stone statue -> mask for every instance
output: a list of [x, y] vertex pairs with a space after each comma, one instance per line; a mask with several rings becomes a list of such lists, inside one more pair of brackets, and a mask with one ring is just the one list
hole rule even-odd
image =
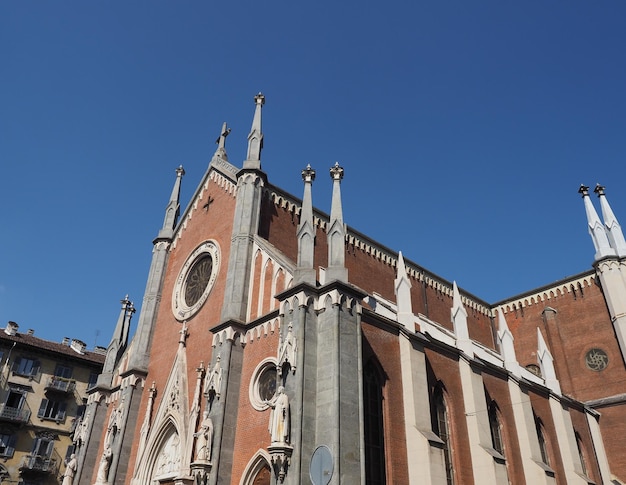
[[210, 373], [209, 371], [205, 377], [204, 388], [204, 394], [208, 396], [212, 389], [215, 393], [216, 397], [219, 398], [221, 394], [222, 382], [222, 377], [223, 371], [221, 365], [221, 359], [220, 355], [218, 355], [214, 366]]
[[290, 422], [290, 408], [288, 396], [284, 393], [284, 387], [280, 386], [277, 391], [277, 393], [271, 401], [265, 401], [272, 409], [270, 416], [269, 430], [271, 437], [271, 443], [289, 444]]
[[102, 484], [106, 484], [108, 476], [109, 470], [110, 465], [112, 457], [112, 453], [111, 449], [108, 445], [102, 455], [99, 466], [97, 474], [96, 485]]
[[63, 477], [62, 485], [73, 485], [73, 481], [77, 468], [77, 462], [75, 454], [71, 454], [70, 459], [66, 464], [66, 468]]
[[213, 433], [213, 424], [211, 419], [209, 416], [209, 411], [205, 410], [203, 414], [203, 420], [198, 431], [194, 435], [197, 439], [195, 449], [195, 460], [198, 462], [208, 462], [211, 458], [211, 452]]
[[297, 343], [296, 338], [293, 333], [293, 327], [292, 323], [289, 323], [287, 333], [285, 337], [280, 337], [279, 351], [278, 356], [278, 375], [282, 377], [282, 372], [283, 364], [289, 363], [292, 371], [295, 372], [297, 355]]

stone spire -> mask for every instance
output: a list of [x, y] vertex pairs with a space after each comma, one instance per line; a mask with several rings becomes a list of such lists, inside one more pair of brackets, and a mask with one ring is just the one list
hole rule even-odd
[[133, 350], [130, 355], [128, 369], [133, 371], [146, 372], [153, 331], [153, 327], [156, 320], [157, 307], [160, 300], [165, 272], [169, 255], [169, 249], [178, 219], [180, 207], [179, 202], [182, 177], [186, 173], [180, 165], [176, 170], [176, 180], [166, 210], [164, 224], [157, 237], [153, 242], [154, 246], [152, 254], [152, 258], [143, 299], [142, 307], [133, 341]]
[[168, 204], [166, 208], [163, 226], [156, 239], [169, 239], [173, 236], [173, 232], [180, 214], [180, 205], [179, 203], [182, 178], [185, 173], [184, 169], [181, 164], [176, 170], [176, 178]]
[[218, 147], [213, 157], [219, 157], [224, 160], [228, 161], [228, 157], [225, 149], [225, 145], [226, 137], [231, 133], [231, 129], [227, 127], [227, 123], [224, 121], [220, 135], [216, 140]]
[[308, 163], [307, 168], [302, 171], [302, 178], [304, 182], [304, 191], [300, 216], [300, 223], [297, 232], [298, 248], [297, 267], [295, 273], [295, 283], [306, 283], [315, 287], [316, 281], [316, 275], [314, 267], [314, 254], [315, 228], [313, 222], [312, 189], [312, 183], [315, 179], [316, 173]]
[[598, 183], [593, 191], [599, 196], [602, 214], [609, 242], [611, 246], [619, 257], [626, 257], [626, 242], [621, 227], [612, 210], [605, 195], [605, 188]]
[[414, 329], [413, 323], [414, 319], [412, 308], [411, 295], [410, 291], [412, 286], [408, 277], [403, 256], [401, 252], [399, 252], [397, 264], [397, 275], [394, 284], [394, 289], [396, 297], [397, 311], [397, 321], [406, 327], [413, 331]]
[[464, 307], [456, 282], [454, 280], [453, 285], [453, 303], [451, 311], [451, 321], [452, 321], [457, 342], [457, 347], [469, 356], [473, 355], [472, 343], [469, 336], [467, 320], [467, 312]]
[[115, 329], [108, 347], [102, 372], [98, 379], [98, 385], [110, 386], [114, 370], [121, 356], [126, 349], [128, 342], [129, 329], [132, 316], [136, 311], [132, 302], [128, 298], [128, 294], [120, 302], [122, 306]]
[[538, 340], [538, 350], [537, 355], [542, 377], [544, 378], [546, 386], [554, 392], [561, 395], [561, 390], [559, 382], [556, 375], [553, 360], [554, 360], [547, 346], [539, 328], [537, 328]]
[[248, 144], [247, 157], [243, 165], [243, 169], [254, 169], [261, 170], [261, 165], [260, 158], [263, 145], [263, 136], [261, 126], [261, 121], [262, 107], [265, 102], [265, 96], [261, 93], [260, 93], [254, 97], [256, 106], [250, 134], [248, 136]]
[[334, 280], [348, 281], [348, 273], [345, 264], [345, 237], [346, 231], [343, 221], [341, 195], [340, 185], [344, 174], [344, 170], [337, 161], [334, 166], [330, 169], [330, 175], [333, 180], [333, 187], [330, 219], [327, 232], [328, 246], [328, 267], [326, 273], [326, 282], [330, 282]]
[[615, 256], [615, 251], [611, 247], [604, 227], [590, 199], [588, 188], [587, 186], [581, 185], [578, 192], [582, 195], [588, 221], [589, 231], [596, 251], [594, 259], [597, 261], [608, 256]]
[[520, 367], [516, 357], [514, 346], [514, 338], [508, 327], [508, 325], [503, 312], [501, 308], [498, 308], [497, 312], [498, 326], [498, 338], [501, 354], [504, 361], [505, 368], [513, 373], [514, 375], [519, 376], [520, 372], [519, 371]]

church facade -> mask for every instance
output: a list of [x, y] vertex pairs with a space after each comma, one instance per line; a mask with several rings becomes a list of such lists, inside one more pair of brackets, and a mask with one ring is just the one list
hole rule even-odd
[[246, 159], [240, 167], [230, 163], [225, 149], [228, 130], [224, 124], [215, 153], [187, 208], [180, 213], [179, 196], [184, 169], [178, 169], [162, 227], [155, 240], [151, 265], [136, 333], [128, 342], [131, 313], [123, 308], [107, 353], [103, 372], [90, 393], [83, 427], [89, 438], [76, 444], [77, 468], [75, 483], [144, 485], [395, 484], [614, 484], [626, 481], [626, 368], [626, 243], [601, 186], [597, 188], [604, 221], [597, 215], [587, 187], [580, 188], [596, 252], [594, 267], [584, 274], [491, 305], [344, 224], [341, 197], [342, 166], [330, 166], [331, 212], [328, 216], [312, 207], [316, 171], [309, 166], [302, 170], [303, 196], [300, 200], [271, 184], [261, 167], [263, 94], [256, 97]]

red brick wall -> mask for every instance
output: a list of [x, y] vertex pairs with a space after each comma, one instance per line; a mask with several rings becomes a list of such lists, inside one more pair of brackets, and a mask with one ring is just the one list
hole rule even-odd
[[249, 397], [249, 388], [256, 366], [267, 357], [277, 357], [279, 333], [277, 328], [276, 331], [246, 344], [242, 368], [239, 398], [238, 425], [236, 432], [234, 447], [232, 475], [231, 483], [238, 483], [248, 463], [260, 448], [266, 449], [270, 444], [270, 434], [268, 429], [269, 425], [270, 409], [263, 411], [258, 411], [252, 407]]
[[[626, 379], [626, 372], [610, 318], [601, 289], [596, 284], [583, 288], [583, 296], [578, 291], [575, 299], [573, 293], [552, 292], [552, 298], [515, 311], [506, 313], [507, 324], [513, 334], [517, 358], [521, 365], [537, 364], [537, 328], [541, 329], [545, 341], [554, 358], [557, 375], [564, 393], [582, 401], [623, 393]], [[604, 349], [609, 356], [609, 366], [602, 372], [591, 371], [585, 364], [585, 354], [594, 347]], [[547, 307], [554, 308], [557, 312], [550, 318], [543, 320], [542, 311]]]
[[[186, 349], [188, 365], [187, 374], [189, 386], [189, 407], [193, 398], [196, 378], [195, 370], [202, 360], [205, 366], [211, 361], [212, 337], [211, 328], [220, 322], [220, 316], [224, 295], [235, 201], [234, 197], [213, 181], [209, 181], [208, 188], [192, 212], [192, 217], [186, 228], [182, 230], [182, 237], [176, 241], [176, 247], [171, 250], [168, 266], [165, 276], [162, 295], [153, 336], [147, 382], [148, 387], [155, 381], [157, 391], [153, 411], [154, 415], [164, 397], [163, 393], [178, 346], [181, 324], [174, 318], [171, 308], [171, 300], [175, 282], [180, 270], [190, 253], [199, 245], [208, 239], [213, 239], [219, 244], [221, 258], [220, 269], [214, 286], [207, 300], [198, 313], [188, 320], [188, 335]], [[139, 437], [139, 431], [143, 421], [149, 393], [144, 391], [135, 430], [135, 437]], [[137, 448], [133, 447], [127, 481], [129, 483], [134, 471]], [[210, 196], [213, 200], [207, 211], [203, 207]]]
[[546, 441], [546, 446], [548, 453], [551, 468], [555, 471], [556, 484], [566, 484], [565, 473], [562, 460], [561, 459], [559, 443], [550, 406], [549, 401], [546, 395], [540, 395], [530, 390], [529, 395], [534, 413], [541, 421], [543, 425], [544, 437]]
[[455, 482], [470, 485], [474, 483], [472, 462], [469, 451], [470, 445], [467, 427], [461, 380], [458, 364], [458, 357], [454, 354], [438, 352], [431, 349], [425, 349], [429, 375], [429, 383], [432, 388], [440, 380], [444, 387], [449, 421], [452, 458], [454, 465]]
[[523, 469], [522, 460], [518, 445], [519, 440], [515, 423], [515, 419], [507, 379], [484, 372], [483, 371], [482, 375], [485, 388], [491, 398], [497, 403], [500, 413], [502, 430], [506, 459], [507, 470], [510, 482], [520, 484], [525, 483], [525, 477]]
[[383, 406], [383, 414], [385, 434], [385, 444], [387, 483], [408, 483], [408, 471], [405, 428], [403, 408], [401, 369], [399, 357], [399, 344], [398, 335], [367, 323], [363, 322], [362, 329], [364, 342], [363, 347], [363, 363], [373, 357], [378, 361], [387, 379], [383, 392], [384, 401]]

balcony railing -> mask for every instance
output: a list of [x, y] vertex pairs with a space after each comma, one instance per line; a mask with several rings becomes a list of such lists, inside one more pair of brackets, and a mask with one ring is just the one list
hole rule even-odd
[[47, 381], [45, 387], [48, 390], [53, 390], [66, 393], [72, 393], [75, 389], [76, 385], [76, 381], [73, 379], [69, 379], [56, 376], [50, 376]]
[[6, 405], [6, 403], [2, 403], [0, 406], [0, 420], [4, 420], [21, 423], [25, 423], [29, 421], [31, 413], [30, 409], [24, 405], [20, 408], [16, 408]]
[[27, 471], [53, 474], [51, 475], [56, 475], [58, 468], [58, 459], [52, 457], [41, 455], [25, 455], [22, 460], [19, 467], [20, 471]]

